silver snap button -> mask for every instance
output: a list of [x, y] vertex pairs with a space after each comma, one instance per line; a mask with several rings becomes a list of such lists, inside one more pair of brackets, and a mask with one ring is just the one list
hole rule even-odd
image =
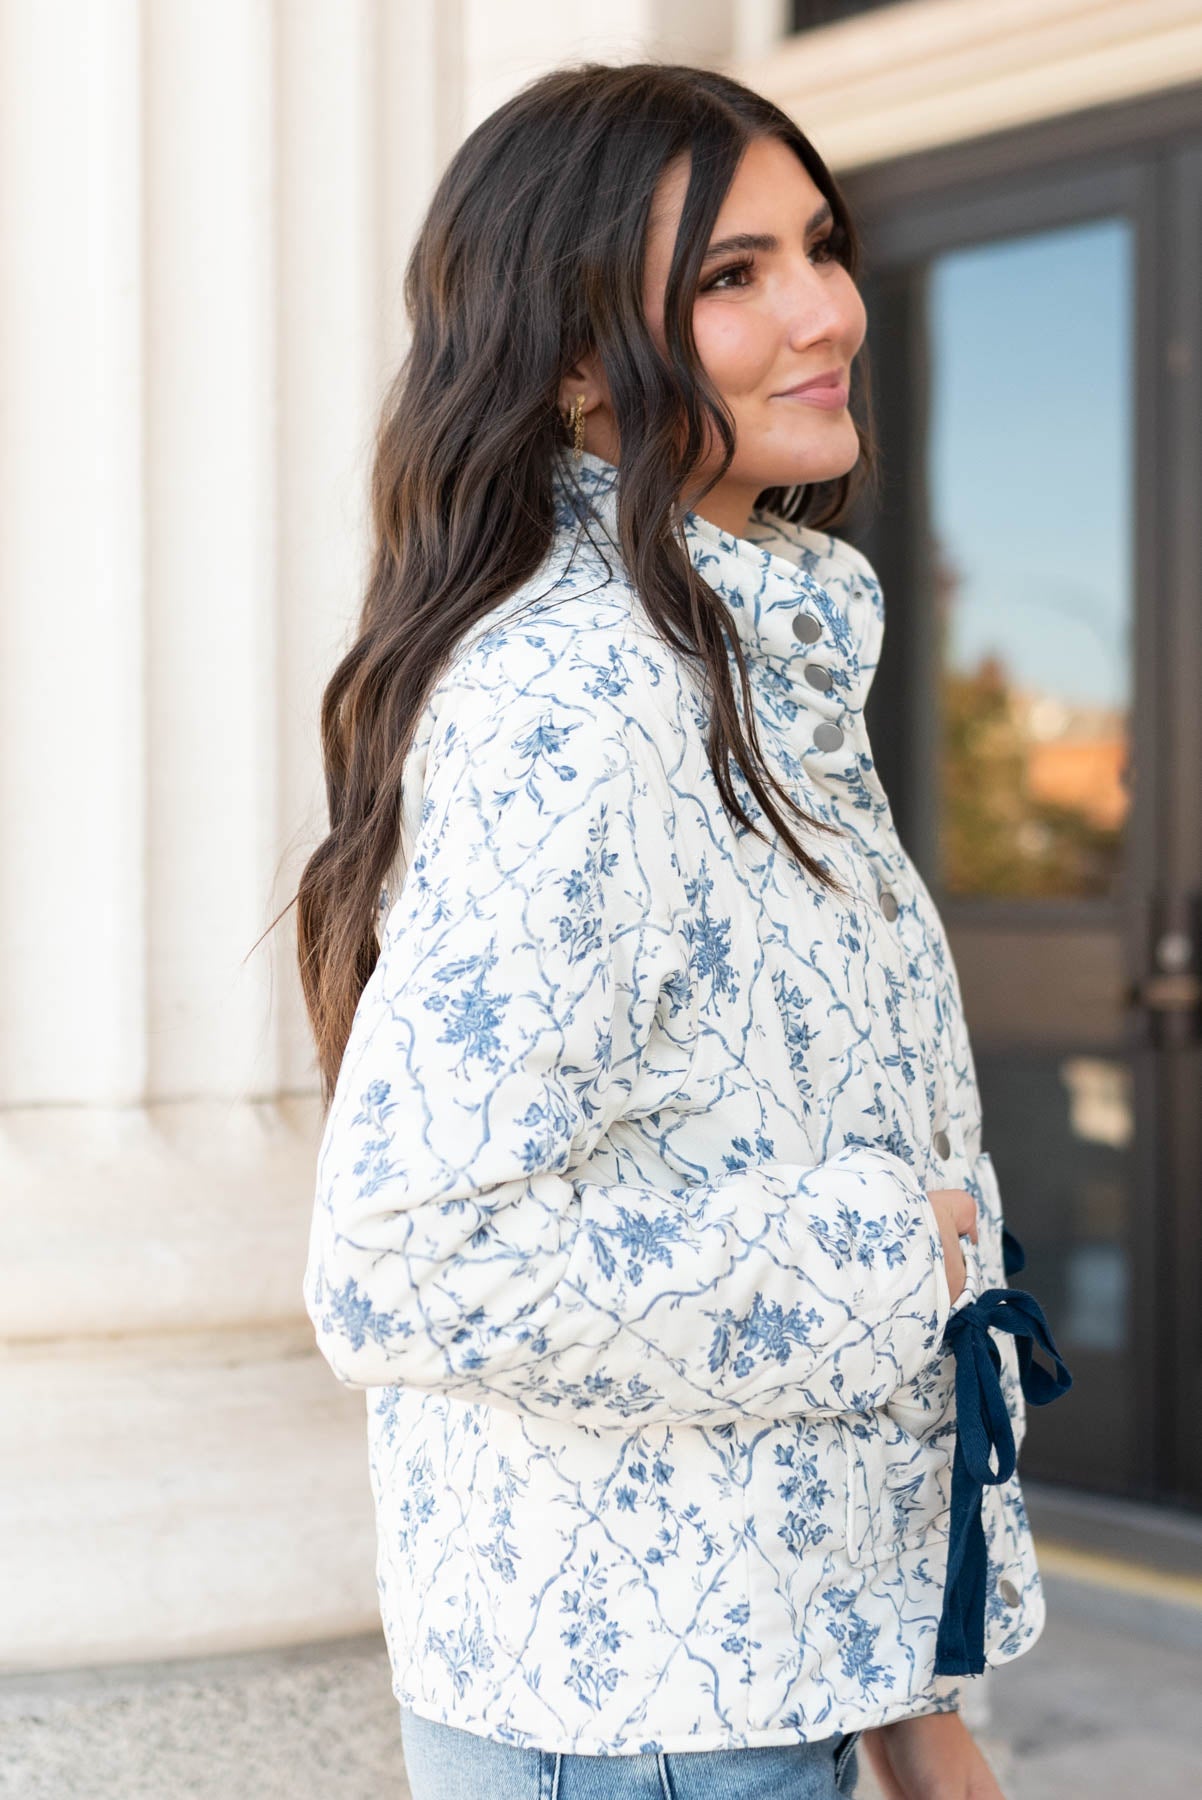
[[804, 671], [807, 682], [816, 689], [824, 692], [830, 690], [833, 684], [833, 679], [829, 671], [821, 665], [815, 664], [807, 664]]
[[823, 751], [833, 751], [838, 749], [843, 741], [844, 734], [840, 727], [829, 721], [821, 721], [815, 728], [813, 735], [813, 741], [816, 747]]
[[821, 635], [821, 625], [815, 618], [804, 612], [798, 612], [793, 619], [793, 630], [796, 637], [803, 643], [814, 643]]
[[1020, 1592], [1014, 1583], [1007, 1578], [1003, 1578], [998, 1585], [998, 1591], [1001, 1598], [1008, 1607], [1014, 1608], [1020, 1604]]
[[879, 902], [881, 911], [886, 920], [893, 921], [898, 916], [899, 906], [896, 896], [889, 890], [882, 890], [879, 895]]
[[935, 1132], [932, 1142], [936, 1155], [942, 1160], [946, 1161], [950, 1155], [950, 1141], [946, 1132], [941, 1129]]

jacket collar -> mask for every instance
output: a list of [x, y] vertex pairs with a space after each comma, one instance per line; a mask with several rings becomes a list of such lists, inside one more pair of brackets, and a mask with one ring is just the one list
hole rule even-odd
[[[692, 564], [729, 607], [753, 680], [758, 676], [766, 703], [784, 728], [808, 745], [815, 724], [823, 718], [839, 725], [846, 739], [861, 736], [863, 706], [877, 665], [883, 632], [883, 602], [879, 583], [867, 559], [844, 540], [756, 508], [747, 536], [735, 536], [690, 510], [682, 515], [685, 538]], [[553, 467], [557, 526], [568, 531], [575, 523], [600, 526], [612, 549], [617, 549], [618, 469], [606, 460], [586, 450], [577, 465], [562, 454]], [[818, 625], [801, 625], [814, 639], [805, 642], [794, 627], [801, 614]], [[829, 675], [830, 686], [818, 686]]]

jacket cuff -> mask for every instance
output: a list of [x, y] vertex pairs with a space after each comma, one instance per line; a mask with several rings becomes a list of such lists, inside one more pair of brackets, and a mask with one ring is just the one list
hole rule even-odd
[[[982, 1274], [978, 1244], [966, 1235], [961, 1235], [959, 1241], [964, 1256], [966, 1276], [964, 1287], [954, 1303], [950, 1306], [949, 1316], [960, 1311], [979, 1297], [982, 1291]], [[946, 1273], [944, 1279], [946, 1284]]]

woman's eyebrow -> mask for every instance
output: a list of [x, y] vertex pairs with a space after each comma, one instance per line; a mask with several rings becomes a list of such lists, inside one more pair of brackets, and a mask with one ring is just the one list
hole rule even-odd
[[[780, 248], [779, 240], [773, 235], [742, 233], [712, 242], [707, 249], [702, 260], [703, 264], [718, 257], [734, 252], [755, 250], [770, 254]], [[833, 218], [830, 203], [825, 201], [806, 222], [806, 235]]]

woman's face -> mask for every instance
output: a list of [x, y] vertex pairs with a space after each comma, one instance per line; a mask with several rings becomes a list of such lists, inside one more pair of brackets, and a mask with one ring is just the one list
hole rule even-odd
[[[693, 328], [701, 363], [732, 413], [737, 445], [729, 472], [696, 507], [703, 516], [738, 536], [744, 533], [756, 497], [763, 489], [831, 479], [854, 467], [860, 444], [845, 400], [852, 364], [866, 334], [866, 311], [854, 281], [834, 255], [833, 220], [826, 200], [792, 150], [777, 138], [761, 138], [748, 145], [716, 220], [694, 303]], [[686, 159], [664, 171], [652, 207], [645, 257], [644, 306], [650, 332], [663, 350], [663, 296], [689, 173]], [[586, 419], [585, 447], [618, 461], [612, 414], [600, 389]], [[843, 390], [812, 390], [809, 396], [790, 395], [787, 390], [834, 370]], [[713, 435], [702, 466], [707, 474], [721, 462], [721, 442]], [[719, 247], [734, 238], [753, 238], [757, 243]]]

